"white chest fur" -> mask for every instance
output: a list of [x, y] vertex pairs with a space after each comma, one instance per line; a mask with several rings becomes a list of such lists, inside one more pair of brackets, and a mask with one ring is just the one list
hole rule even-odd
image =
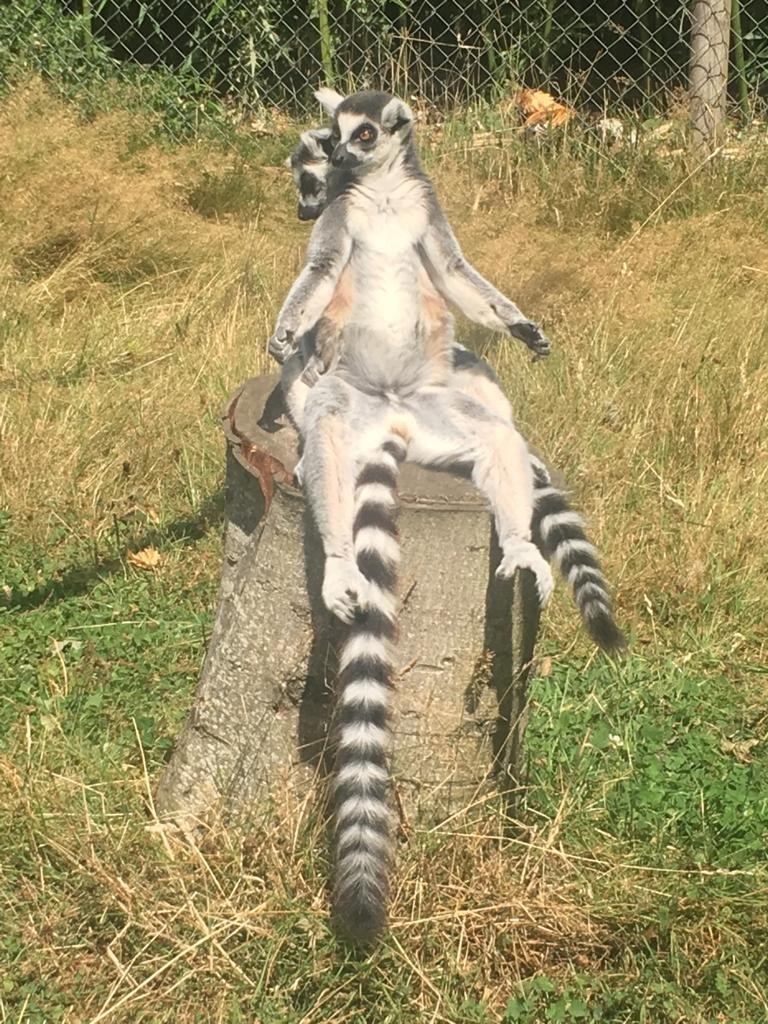
[[382, 180], [374, 185], [354, 190], [348, 197], [347, 222], [348, 229], [355, 245], [384, 256], [395, 256], [412, 250], [424, 234], [427, 224], [427, 211], [418, 182], [400, 179], [392, 181]]

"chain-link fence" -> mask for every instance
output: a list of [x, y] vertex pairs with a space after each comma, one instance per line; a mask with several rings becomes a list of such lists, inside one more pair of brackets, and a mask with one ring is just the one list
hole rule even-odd
[[[54, 62], [80, 66], [98, 65], [103, 73], [171, 75], [178, 85], [180, 105], [191, 93], [201, 102], [221, 104], [236, 122], [272, 108], [298, 116], [317, 116], [312, 90], [324, 82], [345, 90], [377, 86], [446, 110], [469, 104], [495, 104], [521, 87], [544, 89], [581, 111], [621, 112], [642, 118], [664, 112], [687, 85], [690, 62], [692, 4], [679, 0], [661, 3], [645, 0], [349, 0], [132, 0], [6, 0], [6, 14], [0, 14], [0, 62], [4, 49], [34, 66], [55, 40]], [[728, 91], [735, 110], [749, 117], [768, 90], [768, 0], [722, 0], [730, 16]]]

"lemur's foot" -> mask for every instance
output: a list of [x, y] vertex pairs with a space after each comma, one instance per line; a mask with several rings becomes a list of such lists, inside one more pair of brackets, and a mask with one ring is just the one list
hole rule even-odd
[[324, 603], [331, 613], [344, 622], [352, 622], [357, 610], [365, 606], [368, 590], [370, 585], [353, 560], [335, 556], [326, 557], [322, 594]]
[[537, 592], [540, 606], [546, 605], [554, 588], [554, 582], [550, 567], [538, 549], [532, 542], [517, 538], [506, 543], [502, 560], [496, 571], [496, 577], [509, 580], [517, 569], [529, 569], [534, 573]]

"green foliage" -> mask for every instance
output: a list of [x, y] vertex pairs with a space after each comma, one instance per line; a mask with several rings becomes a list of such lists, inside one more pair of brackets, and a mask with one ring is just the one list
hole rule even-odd
[[764, 20], [744, 34], [743, 38], [746, 55], [745, 66], [745, 73], [748, 83], [754, 87], [763, 87], [768, 80], [768, 12], [766, 10]]
[[[187, 526], [169, 525], [168, 529], [132, 539], [119, 533], [105, 539], [96, 550], [53, 536], [45, 551], [13, 546], [0, 561], [4, 593], [0, 600], [0, 631], [4, 636], [0, 658], [0, 752], [12, 737], [22, 719], [36, 737], [52, 730], [66, 738], [70, 756], [88, 761], [98, 753], [99, 775], [108, 778], [127, 759], [135, 763], [138, 735], [147, 760], [156, 766], [168, 752], [180, 710], [173, 697], [187, 689], [198, 667], [207, 617], [200, 609], [200, 588], [169, 586], [163, 576], [130, 568], [124, 560], [127, 550], [136, 549], [150, 539], [160, 542], [166, 560], [188, 542]], [[138, 666], [144, 679], [141, 687], [134, 686]], [[193, 527], [193, 536], [205, 527]]]
[[642, 848], [646, 864], [669, 868], [739, 870], [764, 859], [768, 835], [768, 758], [739, 758], [737, 753], [759, 743], [759, 713], [735, 707], [730, 679], [710, 672], [700, 677], [669, 662], [649, 665], [636, 658], [619, 673], [607, 668], [592, 670], [587, 680], [574, 670], [547, 681], [546, 711], [533, 717], [527, 739], [532, 760], [533, 810], [549, 818], [557, 807], [541, 797], [548, 789], [540, 783], [555, 773], [568, 780], [569, 790], [586, 793], [601, 778], [600, 797], [569, 818], [566, 834], [573, 841], [588, 841], [594, 831], [619, 828], [626, 843]]
[[[510, 998], [503, 1017], [504, 1024], [604, 1024], [665, 1022], [679, 1020], [714, 1021], [718, 1018], [710, 1015], [711, 1010], [700, 1014], [696, 1002], [689, 1002], [682, 987], [673, 981], [657, 976], [649, 956], [643, 975], [636, 985], [617, 985], [609, 989], [596, 978], [581, 974], [572, 975], [566, 982], [542, 974], [521, 985], [521, 995]], [[728, 979], [722, 969], [715, 969], [712, 979], [712, 991], [725, 997], [723, 1005], [727, 1007], [727, 996], [734, 993], [735, 978]], [[727, 1020], [747, 1024], [753, 1024], [748, 1018], [734, 1013], [732, 1005]], [[702, 993], [702, 1001], [708, 998]]]
[[66, 89], [81, 86], [119, 74], [120, 64], [111, 57], [107, 48], [97, 40], [90, 37], [82, 15], [63, 16], [61, 5], [54, 0], [19, 0], [0, 6], [0, 81], [8, 82], [23, 74], [36, 73]]
[[52, 0], [19, 0], [0, 6], [0, 82], [9, 87], [31, 74], [41, 76], [56, 93], [74, 102], [82, 115], [90, 118], [101, 112], [121, 108], [149, 115], [159, 136], [180, 140], [193, 135], [211, 135], [226, 139], [231, 133], [231, 125], [210, 86], [192, 69], [185, 66], [174, 71], [161, 65], [151, 68], [118, 60], [104, 41], [92, 32], [92, 27], [82, 14], [63, 14], [60, 4]]
[[[275, 107], [303, 115], [315, 108], [311, 90], [326, 79], [346, 90], [380, 85], [441, 106], [457, 107], [481, 101], [495, 103], [520, 84], [546, 86], [584, 110], [625, 109], [657, 113], [667, 108], [672, 87], [685, 87], [688, 61], [685, 3], [658, 5], [612, 0], [587, 5], [530, 0], [508, 5], [478, 2], [410, 5], [402, 1], [326, 0], [307, 5], [279, 0], [209, 0], [204, 4], [158, 0], [103, 0], [87, 5], [46, 0], [18, 0], [0, 7], [0, 80], [12, 81], [24, 73], [40, 74], [65, 95], [76, 98], [86, 117], [115, 105], [117, 93], [125, 107], [150, 111], [162, 133], [176, 139], [208, 133], [231, 136], [231, 127]], [[765, 0], [743, 2], [745, 82], [751, 96], [764, 86], [767, 13]]]

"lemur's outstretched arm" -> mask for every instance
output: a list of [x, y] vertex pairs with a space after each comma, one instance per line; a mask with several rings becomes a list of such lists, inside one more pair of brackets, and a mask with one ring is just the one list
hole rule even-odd
[[280, 311], [274, 333], [268, 344], [268, 351], [279, 363], [283, 363], [296, 349], [299, 338], [317, 322], [332, 299], [342, 272], [349, 259], [351, 248], [351, 240], [345, 228], [345, 219], [340, 199], [328, 205], [315, 225], [309, 242], [306, 264], [291, 289]]
[[433, 193], [430, 197], [430, 214], [427, 229], [420, 245], [421, 257], [437, 289], [448, 302], [452, 303], [470, 319], [486, 327], [506, 333], [522, 341], [538, 356], [547, 356], [550, 351], [550, 342], [538, 326], [526, 318], [519, 308], [478, 273], [466, 259], [436, 197]]

